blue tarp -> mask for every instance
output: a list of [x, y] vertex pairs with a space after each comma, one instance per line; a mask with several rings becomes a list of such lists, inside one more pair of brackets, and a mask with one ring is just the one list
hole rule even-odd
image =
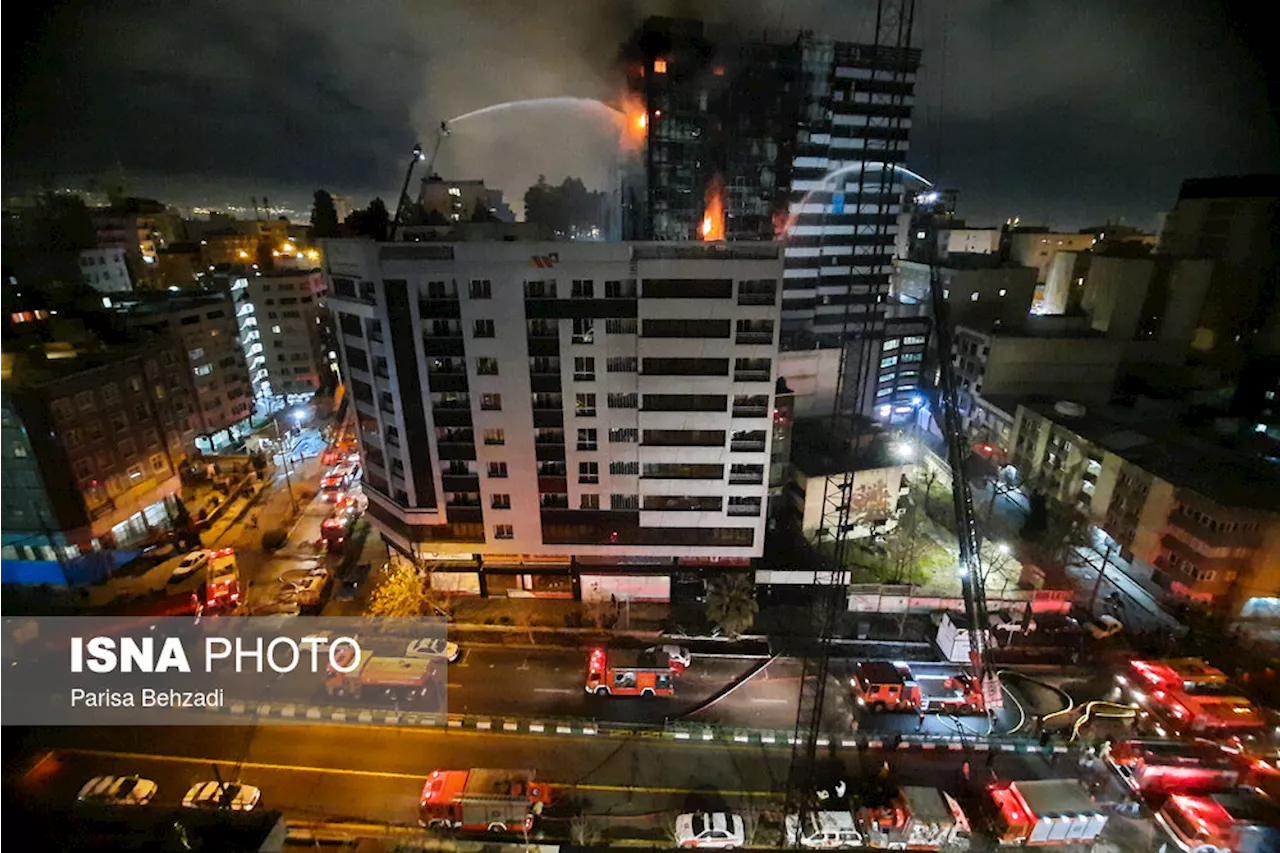
[[68, 561], [64, 567], [54, 560], [0, 560], [0, 583], [43, 584], [82, 586], [110, 577], [115, 570], [137, 558], [140, 552], [134, 550], [113, 549], [93, 552]]

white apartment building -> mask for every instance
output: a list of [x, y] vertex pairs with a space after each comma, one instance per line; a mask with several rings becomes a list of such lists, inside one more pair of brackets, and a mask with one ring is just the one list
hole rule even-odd
[[748, 566], [762, 554], [773, 426], [783, 259], [777, 244], [530, 242], [427, 244], [337, 240], [328, 242], [324, 264], [337, 324], [344, 373], [358, 418], [370, 519], [393, 550], [435, 564], [438, 582], [469, 593], [500, 594], [505, 589], [540, 594], [666, 599], [676, 566]]
[[336, 351], [330, 358], [331, 322], [325, 300], [326, 288], [325, 279], [319, 270], [256, 271], [249, 268], [236, 268], [226, 274], [239, 328], [239, 340], [253, 387], [253, 394], [261, 412], [267, 412], [308, 401], [325, 383], [326, 376], [336, 367]]

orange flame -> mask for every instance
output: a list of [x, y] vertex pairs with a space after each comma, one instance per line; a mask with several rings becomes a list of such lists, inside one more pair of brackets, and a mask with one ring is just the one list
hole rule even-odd
[[719, 175], [715, 175], [709, 183], [705, 192], [705, 199], [704, 216], [700, 231], [702, 240], [707, 241], [725, 240], [724, 182]]
[[624, 124], [622, 136], [622, 141], [625, 148], [632, 150], [638, 149], [644, 144], [647, 133], [648, 116], [645, 101], [629, 93], [623, 96], [622, 105], [622, 112], [624, 116]]

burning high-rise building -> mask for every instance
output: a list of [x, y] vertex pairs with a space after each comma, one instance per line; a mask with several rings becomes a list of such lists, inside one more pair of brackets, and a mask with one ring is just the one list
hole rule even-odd
[[[885, 317], [903, 179], [893, 165], [904, 165], [919, 50], [828, 41], [806, 32], [783, 37], [740, 32], [685, 19], [649, 18], [623, 47], [620, 56], [626, 70], [628, 117], [643, 140], [623, 175], [622, 237], [649, 240], [786, 240], [782, 327], [783, 348], [839, 347], [857, 341], [856, 361], [879, 361], [882, 338], [927, 332], [927, 317]], [[882, 394], [873, 381], [857, 407], [878, 413], [902, 394]], [[722, 220], [722, 237], [709, 236]]]

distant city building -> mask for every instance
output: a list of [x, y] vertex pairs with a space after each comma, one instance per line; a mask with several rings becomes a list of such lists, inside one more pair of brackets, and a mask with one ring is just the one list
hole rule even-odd
[[133, 285], [124, 248], [108, 248], [84, 250], [79, 253], [79, 265], [85, 284], [102, 293], [125, 293], [133, 290]]
[[196, 436], [192, 421], [195, 411], [185, 372], [186, 358], [179, 343], [168, 336], [156, 336], [138, 344], [109, 346], [81, 333], [74, 337], [58, 335], [56, 328], [43, 344], [4, 353], [3, 386], [4, 477], [0, 484], [4, 558], [9, 559], [55, 561], [66, 570], [97, 550], [148, 542], [155, 531], [168, 527], [173, 509], [168, 499], [180, 491], [179, 472]]
[[1280, 255], [1277, 251], [1275, 234], [1280, 233], [1280, 174], [1262, 174], [1184, 180], [1175, 207], [1166, 217], [1157, 248], [1160, 253], [1181, 257], [1199, 257], [1213, 259], [1215, 266], [1212, 285], [1198, 324], [1196, 349], [1208, 353], [1222, 348], [1234, 352], [1264, 338], [1280, 323], [1280, 284]]
[[122, 248], [125, 252], [135, 284], [139, 288], [155, 287], [153, 268], [158, 251], [174, 243], [181, 242], [185, 235], [182, 219], [176, 211], [152, 199], [126, 198], [113, 200], [109, 206], [102, 208], [91, 208], [90, 213], [97, 235], [98, 246], [102, 248]]
[[248, 430], [254, 399], [244, 355], [238, 340], [238, 325], [234, 307], [226, 294], [185, 296], [162, 295], [158, 298], [127, 302], [115, 302], [115, 306], [127, 328], [171, 334], [183, 345], [183, 366], [194, 394], [197, 449], [205, 453], [216, 453], [237, 442]]
[[[936, 263], [937, 270], [952, 325], [964, 325], [976, 328], [1016, 331], [1026, 323], [1036, 289], [1035, 270], [1025, 266], [1004, 262], [995, 254], [954, 254]], [[898, 302], [928, 307], [931, 299], [930, 292], [933, 271], [930, 264], [898, 260], [894, 265], [893, 295]]]
[[187, 289], [195, 286], [208, 270], [204, 261], [199, 242], [185, 242], [173, 244], [166, 248], [158, 251], [156, 255], [155, 275], [162, 287], [166, 289], [173, 287]]
[[1097, 241], [1097, 235], [1090, 233], [1073, 233], [1053, 232], [1025, 226], [1005, 230], [1005, 256], [1010, 262], [1036, 269], [1036, 282], [1042, 285], [1047, 279], [1050, 266], [1056, 253], [1061, 251], [1078, 252], [1092, 249]]
[[[483, 180], [446, 180], [437, 175], [432, 175], [421, 180], [418, 202], [427, 218], [426, 225], [466, 222], [472, 220], [478, 207], [499, 222], [515, 222], [514, 215], [504, 200], [502, 190], [486, 188]], [[439, 222], [432, 222], [434, 217], [439, 217]]]
[[310, 400], [317, 390], [336, 381], [337, 352], [332, 349], [332, 338], [324, 278], [319, 270], [281, 270], [261, 272], [248, 267], [216, 271], [215, 281], [229, 293], [239, 328], [238, 340], [244, 356], [259, 413], [263, 414]]
[[1126, 342], [1125, 361], [1135, 363], [1182, 365], [1200, 334], [1197, 327], [1210, 291], [1214, 267], [1212, 260], [1154, 256], [1130, 258], [1095, 254], [1091, 259], [1081, 290], [1080, 307], [1090, 318], [1091, 327], [1106, 334], [1109, 338]]
[[392, 549], [413, 560], [433, 562], [440, 584], [495, 596], [509, 589], [549, 595], [575, 593], [668, 598], [673, 574], [709, 566], [747, 566], [762, 554], [774, 436], [782, 256], [777, 244], [633, 243], [584, 242], [415, 244], [336, 240], [326, 244], [325, 264], [341, 338], [344, 372], [358, 421], [370, 520]]

